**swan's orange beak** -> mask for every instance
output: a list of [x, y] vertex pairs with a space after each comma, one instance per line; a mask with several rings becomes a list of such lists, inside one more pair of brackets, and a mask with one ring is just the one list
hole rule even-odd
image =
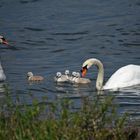
[[85, 76], [87, 72], [87, 68], [85, 67], [83, 67], [81, 71], [82, 77], [86, 77]]
[[9, 45], [8, 41], [4, 38], [2, 38], [2, 44]]
[[8, 45], [10, 44], [5, 40], [4, 42], [3, 40], [3, 44]]

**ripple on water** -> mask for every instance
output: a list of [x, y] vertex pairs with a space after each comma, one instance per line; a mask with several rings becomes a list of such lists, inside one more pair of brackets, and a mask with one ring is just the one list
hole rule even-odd
[[45, 29], [39, 28], [28, 27], [24, 27], [24, 29], [31, 31], [40, 32], [41, 31], [45, 31]]
[[52, 33], [52, 35], [66, 36], [80, 35], [86, 35], [90, 32], [88, 31], [80, 31], [82, 32], [78, 31], [80, 32], [60, 32]]
[[[54, 101], [59, 98], [71, 98], [76, 104], [80, 104], [80, 99], [84, 96], [91, 98], [98, 94], [95, 88], [95, 84], [89, 87], [77, 86], [69, 84], [57, 85], [52, 81], [56, 71], [64, 72], [65, 69], [75, 70], [79, 71], [81, 69], [81, 65], [84, 60], [90, 57], [96, 57], [102, 60], [105, 64], [106, 79], [120, 66], [126, 65], [130, 63], [140, 64], [140, 58], [139, 54], [140, 50], [140, 44], [139, 39], [140, 33], [139, 12], [138, 7], [140, 2], [123, 2], [120, 0], [114, 2], [106, 1], [99, 2], [98, 0], [92, 1], [76, 1], [59, 2], [56, 0], [52, 1], [42, 0], [13, 0], [13, 4], [8, 0], [0, 0], [1, 26], [1, 33], [5, 33], [6, 37], [9, 41], [16, 49], [8, 48], [1, 46], [1, 50], [0, 54], [2, 58], [2, 63], [7, 77], [7, 81], [13, 89], [13, 96], [17, 93], [21, 98], [24, 103], [25, 100], [30, 104], [32, 100], [29, 94], [29, 90], [39, 99], [45, 96], [48, 98], [46, 102]], [[117, 93], [113, 93], [103, 92], [104, 96], [109, 95], [107, 94], [115, 95], [118, 105], [121, 104], [119, 109], [125, 111], [129, 111], [140, 118], [138, 109], [140, 108], [140, 89], [139, 87], [122, 90]], [[25, 74], [30, 70], [47, 77], [47, 80], [40, 84], [38, 83], [31, 85], [27, 83]], [[93, 69], [93, 75], [96, 75], [92, 77], [92, 68], [89, 72], [89, 76], [94, 84], [97, 76], [97, 71]], [[128, 7], [131, 3], [132, 7]], [[120, 7], [118, 9], [113, 7]], [[14, 21], [12, 23], [8, 21]], [[0, 97], [2, 99], [1, 94]]]
[[26, 4], [36, 2], [41, 1], [39, 0], [20, 0], [21, 5], [22, 4]]
[[51, 51], [51, 53], [58, 53], [63, 52], [67, 49], [58, 49]]
[[71, 41], [69, 42], [77, 41], [83, 39], [83, 37], [78, 37], [74, 38], [64, 38], [65, 41]]
[[139, 47], [140, 45], [140, 43], [136, 43], [138, 42], [134, 43], [125, 43], [121, 44], [127, 47]]

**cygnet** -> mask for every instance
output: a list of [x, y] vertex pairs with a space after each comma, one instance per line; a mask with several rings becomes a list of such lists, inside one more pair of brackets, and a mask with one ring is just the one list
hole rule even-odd
[[74, 70], [71, 75], [70, 77], [69, 75], [69, 82], [72, 83], [73, 83], [74, 80], [76, 76], [76, 72]]
[[44, 77], [40, 76], [34, 76], [32, 72], [29, 72], [27, 73], [28, 81], [40, 81], [44, 80]]
[[54, 81], [57, 82], [68, 82], [69, 80], [69, 76], [70, 78], [69, 74], [70, 74], [69, 70], [66, 70], [65, 72], [65, 76], [64, 74], [63, 76], [61, 72], [57, 72], [55, 78], [54, 76]]
[[78, 72], [74, 72], [72, 73], [73, 77], [71, 81], [73, 82], [71, 83], [83, 84], [87, 84], [91, 83], [91, 80], [90, 80], [86, 78], [82, 78], [80, 77], [80, 73]]

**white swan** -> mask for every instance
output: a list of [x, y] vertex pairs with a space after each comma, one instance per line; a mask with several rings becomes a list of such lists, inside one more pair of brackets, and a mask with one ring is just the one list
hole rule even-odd
[[90, 80], [86, 78], [82, 78], [80, 77], [80, 73], [78, 72], [72, 72], [72, 76], [70, 80], [72, 83], [81, 84], [88, 84], [92, 82]]
[[[4, 73], [3, 69], [1, 65], [1, 62], [0, 65], [0, 82], [2, 82], [6, 80], [6, 77]], [[8, 45], [8, 43], [6, 39], [2, 36], [0, 34], [0, 44], [4, 44]]]
[[1, 65], [1, 62], [0, 65], [0, 82], [2, 82], [6, 80], [6, 75], [4, 73], [3, 69]]
[[93, 65], [97, 66], [98, 70], [98, 74], [96, 82], [96, 86], [97, 90], [119, 90], [117, 89], [127, 87], [140, 84], [140, 66], [138, 65], [132, 65], [132, 64], [122, 67], [115, 72], [106, 83], [103, 87], [104, 71], [103, 65], [100, 60], [93, 58], [91, 58], [87, 60], [83, 63], [81, 73], [82, 71], [82, 77], [86, 75], [87, 70]]
[[0, 36], [0, 43], [2, 44], [9, 45], [6, 39], [1, 35]]

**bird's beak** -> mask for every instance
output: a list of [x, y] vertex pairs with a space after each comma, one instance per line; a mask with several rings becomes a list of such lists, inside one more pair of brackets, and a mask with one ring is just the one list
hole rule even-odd
[[85, 67], [83, 67], [81, 71], [82, 77], [86, 77], [85, 76], [87, 72], [87, 68]]
[[6, 45], [10, 45], [9, 44], [7, 40], [3, 40], [3, 42], [2, 43]]

